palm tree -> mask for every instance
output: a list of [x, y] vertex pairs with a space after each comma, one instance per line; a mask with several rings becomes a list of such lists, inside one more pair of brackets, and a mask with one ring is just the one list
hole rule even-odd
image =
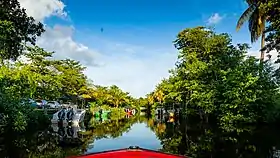
[[114, 106], [118, 108], [121, 105], [125, 103], [128, 103], [129, 102], [128, 95], [128, 94], [124, 92], [118, 87], [114, 85], [110, 87], [109, 92], [111, 96], [111, 98], [109, 100]]
[[[261, 36], [261, 48], [263, 48], [265, 45], [265, 23], [267, 18], [266, 17], [264, 11], [261, 7], [261, 2], [258, 0], [246, 0], [246, 1], [249, 6], [243, 13], [239, 19], [237, 23], [236, 30], [238, 31], [244, 23], [244, 22], [248, 21], [249, 24], [248, 25], [251, 36], [251, 41], [252, 43], [256, 42]], [[260, 59], [261, 63], [264, 59], [264, 55], [265, 53], [262, 49], [261, 54]]]

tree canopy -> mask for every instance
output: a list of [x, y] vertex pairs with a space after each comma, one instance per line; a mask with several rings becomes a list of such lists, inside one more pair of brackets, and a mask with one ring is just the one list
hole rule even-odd
[[180, 103], [183, 108], [187, 103], [187, 110], [192, 114], [198, 114], [207, 118], [212, 115], [222, 123], [245, 122], [249, 122], [268, 121], [268, 118], [275, 107], [275, 97], [279, 96], [278, 86], [276, 83], [275, 72], [270, 61], [266, 61], [262, 71], [259, 71], [261, 68], [257, 58], [246, 55], [249, 48], [248, 44], [241, 44], [233, 45], [230, 36], [224, 33], [220, 34], [214, 32], [213, 30], [202, 27], [187, 28], [179, 33], [174, 43], [179, 52], [175, 70], [171, 70], [171, 76], [160, 83], [151, 95], [154, 101], [159, 103], [164, 102], [166, 105]]
[[0, 108], [0, 126], [7, 130], [26, 131], [30, 126], [40, 122], [46, 117], [37, 112], [29, 105], [22, 104], [22, 101], [30, 98], [35, 99], [56, 100], [63, 98], [71, 99], [76, 101], [83, 96], [87, 99], [95, 101], [98, 105], [107, 104], [113, 107], [118, 107], [132, 104], [135, 99], [131, 97], [128, 93], [124, 92], [117, 86], [112, 86], [108, 88], [92, 84], [84, 73], [85, 67], [78, 61], [71, 59], [64, 59], [60, 60], [53, 57], [54, 52], [49, 52], [36, 45], [37, 38], [45, 31], [42, 23], [38, 22], [32, 17], [27, 15], [25, 9], [20, 7], [20, 3], [16, 0], [2, 0], [0, 3], [0, 59], [1, 63], [0, 68], [0, 99], [1, 103]]
[[[0, 109], [1, 125], [13, 124], [12, 129], [18, 131], [25, 131], [30, 124], [34, 124], [34, 120], [42, 120], [41, 116], [36, 113], [30, 106], [20, 104], [23, 98], [28, 98], [54, 100], [68, 96], [82, 97], [94, 106], [106, 105], [115, 108], [130, 106], [134, 107], [145, 106], [153, 110], [156, 106], [177, 104], [186, 114], [197, 115], [204, 119], [212, 118], [222, 124], [243, 122], [247, 123], [270, 122], [279, 120], [279, 97], [280, 69], [269, 59], [259, 64], [258, 58], [247, 56], [249, 47], [247, 43], [233, 44], [230, 35], [226, 33], [218, 33], [211, 29], [200, 26], [192, 28], [187, 28], [179, 32], [173, 43], [178, 50], [178, 57], [175, 68], [170, 71], [170, 76], [159, 83], [153, 92], [147, 94], [146, 98], [134, 98], [128, 93], [123, 91], [115, 85], [109, 86], [102, 86], [94, 84], [84, 73], [85, 67], [78, 61], [71, 59], [64, 59], [60, 60], [53, 57], [54, 52], [49, 52], [36, 45], [36, 40], [44, 31], [44, 26], [25, 13], [25, 9], [21, 8], [17, 0], [5, 0], [0, 2], [0, 60], [2, 61], [0, 69], [0, 98], [1, 102]], [[257, 15], [269, 23], [265, 33], [269, 33], [266, 38], [267, 44], [265, 48], [269, 53], [275, 50], [279, 52], [279, 25], [279, 15], [280, 2], [276, 0], [267, 1], [263, 0], [256, 3], [252, 1], [247, 1], [256, 12], [261, 11], [261, 14], [251, 14], [251, 32], [256, 40], [262, 31], [255, 24], [257, 18], [252, 15]]]
[[[252, 42], [256, 41], [262, 35], [262, 48], [271, 54], [274, 50], [279, 54], [275, 63], [271, 58], [263, 61], [259, 63], [256, 57], [248, 56], [249, 45], [245, 43], [234, 44], [229, 34], [216, 32], [212, 29], [201, 26], [183, 29], [173, 42], [178, 51], [178, 57], [174, 69], [170, 70], [170, 76], [158, 83], [154, 90], [145, 96], [137, 99], [115, 85], [107, 86], [95, 85], [84, 73], [85, 67], [78, 61], [71, 59], [57, 59], [53, 57], [55, 52], [49, 52], [35, 44], [37, 39], [44, 31], [43, 23], [35, 21], [33, 17], [28, 16], [17, 0], [0, 0], [0, 112], [0, 136], [9, 134], [20, 137], [9, 139], [5, 138], [0, 140], [17, 142], [17, 148], [24, 148], [23, 153], [27, 153], [29, 149], [35, 151], [34, 156], [40, 156], [41, 152], [35, 144], [51, 148], [53, 155], [61, 155], [62, 150], [64, 155], [81, 153], [80, 149], [66, 151], [62, 148], [58, 148], [53, 152], [52, 146], [48, 146], [50, 141], [56, 144], [58, 139], [44, 140], [38, 139], [30, 140], [22, 137], [23, 133], [28, 133], [40, 137], [36, 131], [41, 129], [45, 130], [50, 122], [47, 115], [43, 115], [27, 103], [22, 103], [23, 99], [33, 98], [38, 99], [57, 100], [63, 98], [77, 100], [81, 98], [91, 103], [91, 107], [105, 106], [114, 109], [120, 109], [127, 106], [134, 107], [145, 106], [152, 111], [159, 106], [167, 107], [176, 104], [179, 111], [189, 117], [207, 122], [211, 121], [220, 124], [219, 133], [221, 129], [227, 132], [221, 135], [214, 133], [214, 128], [204, 127], [203, 123], [193, 126], [188, 126], [185, 118], [180, 125], [170, 128], [171, 124], [159, 123], [152, 119], [146, 120], [149, 127], [157, 134], [163, 145], [163, 150], [176, 151], [185, 144], [189, 145], [182, 154], [199, 157], [203, 151], [212, 157], [215, 145], [224, 150], [226, 143], [231, 143], [237, 146], [241, 144], [235, 144], [233, 140], [241, 136], [237, 125], [244, 124], [273, 123], [280, 121], [280, 69], [278, 64], [280, 60], [280, 0], [247, 0], [248, 8], [241, 17], [237, 25], [238, 29], [245, 21], [249, 21], [249, 29]], [[114, 120], [102, 126], [92, 117], [86, 126], [94, 129], [96, 139], [109, 136], [114, 138], [129, 130], [135, 119]], [[254, 148], [255, 144], [263, 143], [248, 144], [248, 140], [244, 140], [244, 149]], [[187, 131], [195, 133], [188, 138]], [[80, 143], [87, 144], [87, 140], [81, 139]], [[237, 155], [239, 151], [234, 148], [233, 152]], [[93, 138], [93, 132], [89, 132], [89, 137]], [[42, 134], [49, 137], [50, 133], [46, 132]], [[266, 46], [263, 47], [265, 35]], [[259, 136], [254, 134], [251, 139]], [[232, 132], [238, 133], [232, 137]], [[4, 148], [12, 151], [14, 148]]]
[[0, 57], [2, 61], [11, 59], [16, 60], [19, 56], [23, 54], [26, 44], [30, 44], [35, 45], [36, 39], [39, 36], [44, 32], [43, 24], [35, 21], [33, 17], [27, 15], [25, 9], [21, 8], [20, 4], [19, 4], [18, 0], [1, 0], [0, 5]]

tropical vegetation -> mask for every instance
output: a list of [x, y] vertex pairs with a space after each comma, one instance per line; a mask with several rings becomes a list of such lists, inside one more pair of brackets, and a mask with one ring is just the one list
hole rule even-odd
[[71, 59], [57, 59], [53, 57], [55, 52], [49, 52], [36, 45], [36, 39], [44, 32], [44, 28], [42, 24], [26, 14], [25, 10], [21, 8], [19, 2], [15, 0], [6, 0], [0, 2], [0, 58], [1, 62], [0, 73], [0, 103], [0, 114], [1, 120], [0, 125], [4, 130], [20, 132], [26, 131], [30, 127], [34, 127], [33, 124], [47, 125], [48, 121], [47, 116], [42, 115], [27, 103], [22, 104], [22, 100], [29, 98], [37, 99], [56, 100], [70, 98], [70, 101], [77, 102], [82, 99], [96, 106], [106, 105], [117, 108], [130, 105], [133, 106], [135, 99], [115, 85], [108, 87], [94, 85], [90, 79], [84, 74], [85, 67], [78, 61]]
[[[159, 105], [163, 105], [168, 106], [176, 104], [180, 104], [180, 108], [190, 115], [200, 116], [200, 118], [206, 121], [211, 119], [221, 124], [254, 123], [266, 123], [279, 122], [280, 117], [279, 90], [279, 59], [275, 62], [271, 57], [273, 51], [279, 52], [279, 31], [280, 26], [278, 13], [279, 13], [280, 4], [277, 0], [273, 1], [253, 1], [247, 1], [249, 7], [242, 15], [238, 22], [237, 29], [239, 29], [247, 19], [249, 23], [249, 29], [252, 42], [255, 42], [260, 36], [267, 41], [265, 46], [264, 39], [260, 49], [262, 52], [261, 59], [261, 63], [258, 62], [259, 59], [253, 56], [248, 56], [249, 45], [245, 43], [233, 44], [229, 34], [225, 33], [217, 33], [212, 29], [201, 26], [193, 28], [188, 28], [181, 31], [174, 42], [175, 47], [178, 49], [178, 58], [175, 69], [170, 70], [170, 76], [157, 85], [154, 91], [147, 95], [146, 99], [152, 109]], [[263, 54], [266, 49], [269, 57], [266, 61]], [[265, 33], [269, 33], [265, 39]], [[263, 25], [267, 23], [267, 28]]]
[[[250, 48], [247, 43], [234, 44], [229, 34], [216, 32], [212, 29], [201, 26], [183, 29], [177, 36], [173, 43], [178, 50], [178, 58], [174, 69], [170, 70], [170, 76], [159, 83], [154, 90], [145, 97], [136, 99], [114, 85], [106, 87], [94, 84], [84, 73], [85, 67], [78, 61], [71, 59], [57, 59], [53, 57], [55, 52], [49, 52], [36, 45], [36, 40], [44, 31], [43, 25], [26, 14], [25, 10], [21, 8], [17, 0], [5, 0], [0, 2], [0, 103], [0, 127], [1, 141], [9, 142], [8, 135], [16, 136], [20, 133], [19, 138], [12, 141], [18, 144], [17, 149], [27, 148], [23, 142], [26, 142], [27, 138], [20, 137], [22, 133], [39, 136], [35, 131], [45, 130], [49, 123], [48, 117], [40, 113], [28, 104], [22, 104], [22, 99], [31, 98], [54, 100], [68, 96], [74, 96], [81, 97], [91, 104], [91, 110], [101, 106], [113, 109], [118, 109], [128, 106], [136, 108], [143, 106], [152, 111], [159, 106], [179, 105], [180, 113], [187, 114], [188, 118], [203, 120], [200, 122], [213, 122], [218, 124], [227, 132], [239, 133], [238, 124], [280, 123], [280, 96], [279, 85], [280, 81], [279, 54], [275, 62], [271, 56], [273, 52], [280, 53], [280, 0], [247, 0], [248, 8], [241, 16], [237, 26], [238, 30], [248, 20], [250, 35], [253, 43], [261, 37], [261, 59], [247, 55]], [[224, 146], [229, 138], [233, 140], [238, 136], [222, 136], [213, 134], [214, 129], [206, 126], [202, 123], [194, 127], [193, 133], [197, 134], [185, 141], [189, 137], [185, 134], [187, 130], [186, 121], [179, 126], [180, 130], [173, 128], [173, 132], [166, 131], [172, 129], [163, 123], [156, 124], [153, 119], [147, 119], [147, 124], [155, 131], [163, 143], [163, 150], [178, 150], [177, 146], [171, 144], [187, 144], [192, 147], [186, 151], [187, 155], [198, 156], [201, 151], [212, 151], [214, 139], [220, 141], [220, 146]], [[115, 138], [130, 128], [131, 124], [124, 119], [115, 119], [106, 126], [101, 125], [91, 118], [88, 127], [94, 129], [98, 128], [96, 137], [106, 137], [101, 133], [107, 133], [106, 136]], [[35, 146], [39, 142], [30, 142], [28, 148]], [[35, 148], [35, 157], [40, 154], [39, 148]], [[92, 138], [93, 132], [82, 133]], [[60, 148], [53, 154], [58, 154], [64, 149]], [[87, 140], [80, 140], [81, 144], [87, 143]], [[269, 58], [265, 60], [264, 53], [268, 54]], [[49, 147], [42, 139], [42, 145]], [[253, 147], [245, 144], [246, 149]], [[121, 133], [114, 133], [116, 128]], [[25, 153], [29, 150], [20, 150]], [[42, 133], [49, 136], [48, 132]], [[55, 138], [52, 141], [57, 143]], [[13, 150], [13, 147], [6, 150]]]
[[[248, 27], [250, 34], [252, 43], [255, 42], [261, 37], [261, 48], [264, 48], [265, 44], [265, 26], [267, 18], [267, 17], [264, 10], [266, 8], [262, 7], [262, 1], [254, 0], [246, 0], [248, 7], [241, 16], [237, 24], [236, 29], [239, 30], [246, 20], [247, 22], [248, 20]], [[265, 53], [262, 49], [261, 53], [260, 60], [263, 61], [265, 56]]]

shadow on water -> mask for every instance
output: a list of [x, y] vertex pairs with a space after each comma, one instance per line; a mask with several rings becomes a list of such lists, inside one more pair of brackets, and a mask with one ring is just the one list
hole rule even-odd
[[[0, 157], [23, 158], [27, 157], [32, 158], [54, 157], [59, 158], [78, 155], [98, 150], [108, 150], [101, 147], [100, 142], [106, 142], [110, 148], [110, 144], [122, 143], [124, 146], [128, 142], [127, 138], [132, 139], [136, 143], [143, 144], [143, 142], [155, 141], [159, 141], [161, 145], [152, 147], [157, 143], [150, 143], [150, 148], [154, 148], [162, 151], [176, 154], [187, 155], [191, 157], [207, 158], [212, 157], [244, 158], [257, 157], [264, 158], [273, 157], [277, 157], [278, 150], [280, 146], [279, 128], [267, 126], [258, 127], [254, 126], [238, 127], [220, 127], [206, 123], [195, 121], [189, 121], [195, 119], [179, 119], [163, 117], [156, 117], [134, 116], [132, 117], [117, 119], [109, 119], [87, 118], [84, 123], [78, 126], [63, 126], [53, 125], [41, 131], [30, 131], [21, 134], [15, 133], [2, 133], [0, 139]], [[147, 130], [152, 131], [149, 136], [139, 135]], [[122, 139], [124, 135], [128, 135], [126, 139]], [[94, 147], [99, 144], [99, 148]], [[140, 139], [136, 139], [138, 135]]]

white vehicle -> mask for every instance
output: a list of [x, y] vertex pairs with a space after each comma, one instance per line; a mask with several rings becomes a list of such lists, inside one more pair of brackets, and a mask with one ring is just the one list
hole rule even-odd
[[47, 105], [48, 105], [49, 109], [50, 108], [56, 109], [61, 107], [61, 105], [56, 101], [49, 101]]

